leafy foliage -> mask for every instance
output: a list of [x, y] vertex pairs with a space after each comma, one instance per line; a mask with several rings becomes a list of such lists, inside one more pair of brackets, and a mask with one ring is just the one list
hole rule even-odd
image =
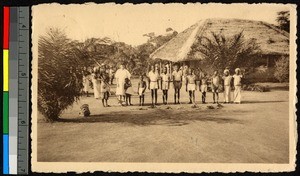
[[259, 47], [254, 39], [250, 40], [245, 40], [243, 32], [236, 34], [231, 37], [226, 36], [222, 33], [218, 34], [212, 32], [210, 37], [198, 37], [196, 43], [193, 45], [189, 55], [199, 55], [203, 58], [203, 62], [207, 65], [211, 65], [215, 69], [223, 69], [226, 67], [234, 68], [237, 67], [250, 67], [253, 63], [253, 59], [259, 56], [260, 51]]
[[38, 85], [38, 110], [45, 116], [47, 120], [52, 121], [58, 120], [59, 117], [63, 110], [64, 110], [71, 105], [79, 98], [82, 86], [82, 81], [80, 72], [78, 66], [84, 63], [82, 61], [78, 56], [78, 53], [76, 47], [76, 42], [69, 40], [63, 32], [57, 29], [51, 29], [47, 34], [47, 35], [39, 38], [38, 48], [39, 52]]
[[290, 27], [290, 15], [289, 11], [281, 11], [277, 13], [277, 17], [276, 22], [277, 20], [278, 26], [279, 28], [286, 31], [287, 32], [289, 32], [290, 28], [289, 25]]
[[284, 57], [283, 57], [279, 59], [275, 62], [275, 68], [274, 77], [280, 82], [288, 82], [289, 80], [289, 62], [288, 58]]

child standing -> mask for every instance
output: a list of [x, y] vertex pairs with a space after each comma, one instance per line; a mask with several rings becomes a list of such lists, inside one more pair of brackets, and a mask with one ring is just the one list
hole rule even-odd
[[172, 78], [173, 82], [173, 85], [175, 90], [174, 95], [174, 104], [180, 104], [180, 91], [182, 84], [182, 71], [180, 71], [178, 65], [175, 65], [174, 68], [174, 70], [172, 74], [173, 80]]
[[202, 77], [201, 78], [200, 86], [200, 90], [202, 94], [202, 103], [204, 104], [206, 103], [206, 99], [207, 85], [208, 80], [207, 75], [208, 74], [204, 72]]
[[226, 69], [224, 72], [223, 80], [224, 82], [224, 103], [230, 103], [231, 99], [230, 101], [231, 93], [231, 83], [232, 77], [229, 73], [229, 70]]
[[211, 85], [213, 96], [213, 104], [217, 103], [218, 105], [219, 103], [218, 104], [219, 97], [219, 92], [220, 80], [221, 80], [217, 70], [215, 70], [213, 75], [211, 79]]
[[241, 102], [241, 81], [243, 77], [241, 73], [241, 70], [238, 68], [235, 69], [235, 74], [233, 75], [234, 83], [234, 103], [236, 103], [240, 104]]
[[195, 104], [195, 98], [196, 82], [196, 75], [194, 73], [193, 69], [189, 69], [188, 72], [188, 74], [186, 78], [186, 91], [190, 92], [189, 93], [189, 97], [190, 101], [189, 104]]
[[162, 74], [161, 75], [161, 88], [163, 92], [163, 104], [168, 104], [168, 91], [170, 83], [170, 77], [168, 73], [168, 69], [169, 68], [165, 67]]
[[148, 80], [149, 84], [148, 82], [148, 89], [152, 91], [151, 92], [152, 105], [157, 105], [157, 91], [159, 88], [159, 76], [158, 72], [155, 71], [155, 68], [152, 64], [151, 69], [151, 70], [148, 75], [149, 79]]
[[109, 97], [110, 93], [109, 78], [109, 76], [107, 72], [106, 71], [105, 65], [101, 65], [100, 72], [100, 95], [102, 99], [102, 103], [103, 107], [109, 107], [108, 102]]
[[144, 95], [146, 88], [146, 81], [144, 81], [144, 77], [142, 74], [140, 77], [140, 80], [138, 84], [138, 88], [139, 102], [140, 102], [139, 105], [142, 106], [144, 105]]
[[131, 82], [129, 78], [127, 78], [126, 77], [124, 86], [125, 92], [125, 101], [127, 106], [129, 105], [133, 105], [131, 103], [131, 95], [134, 94], [132, 87], [132, 86]]

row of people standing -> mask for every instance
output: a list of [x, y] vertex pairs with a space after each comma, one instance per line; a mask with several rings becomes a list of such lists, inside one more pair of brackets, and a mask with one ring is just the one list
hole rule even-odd
[[108, 107], [108, 101], [110, 94], [110, 83], [112, 82], [111, 79], [112, 79], [109, 70], [107, 70], [105, 65], [103, 63], [102, 65], [98, 67], [94, 67], [90, 72], [86, 67], [84, 67], [82, 72], [83, 78], [83, 92], [87, 95], [85, 96], [89, 96], [88, 92], [90, 85], [90, 81], [92, 84], [92, 85], [94, 92], [94, 97], [97, 99], [101, 99], [104, 107]]
[[195, 103], [195, 92], [199, 86], [199, 90], [202, 94], [202, 103], [206, 103], [206, 95], [208, 86], [208, 82], [210, 82], [213, 95], [213, 103], [219, 103], [219, 93], [223, 83], [224, 93], [224, 103], [231, 103], [231, 95], [232, 81], [233, 79], [234, 93], [234, 103], [241, 103], [241, 81], [242, 77], [241, 70], [238, 68], [235, 69], [235, 74], [230, 76], [228, 67], [225, 69], [223, 76], [219, 75], [218, 71], [214, 71], [214, 74], [209, 78], [206, 73], [202, 72], [197, 76], [193, 69], [187, 69], [186, 75], [183, 70], [179, 70], [178, 65], [174, 65], [174, 71], [170, 74], [166, 66], [163, 71], [159, 76], [159, 71], [155, 66], [151, 66], [151, 70], [148, 74], [148, 87], [151, 91], [151, 96], [152, 104], [157, 104], [157, 90], [161, 89], [163, 93], [163, 103], [166, 104], [168, 103], [168, 92], [171, 82], [173, 83], [174, 91], [174, 104], [180, 104], [180, 91], [183, 86], [185, 86], [186, 92], [189, 92], [190, 105], [191, 104]]

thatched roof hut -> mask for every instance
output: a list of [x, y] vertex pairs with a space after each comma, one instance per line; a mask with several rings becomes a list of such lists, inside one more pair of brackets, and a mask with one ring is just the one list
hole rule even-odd
[[198, 36], [199, 37], [211, 37], [211, 32], [218, 33], [222, 32], [226, 36], [231, 36], [243, 31], [245, 39], [254, 39], [260, 47], [262, 54], [267, 55], [289, 55], [289, 34], [273, 25], [265, 22], [248, 20], [234, 19], [206, 19], [198, 22], [187, 29], [180, 33], [168, 42], [160, 47], [150, 55], [150, 58], [155, 59], [160, 59], [175, 62], [191, 60], [202, 60], [201, 56], [190, 57], [189, 53]]

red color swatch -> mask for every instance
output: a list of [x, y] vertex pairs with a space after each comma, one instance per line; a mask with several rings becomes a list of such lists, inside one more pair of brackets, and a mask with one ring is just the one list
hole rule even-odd
[[9, 25], [10, 13], [9, 9], [10, 11], [9, 7], [4, 7], [3, 10], [3, 24], [4, 22], [3, 27], [3, 49], [8, 49], [9, 47]]

